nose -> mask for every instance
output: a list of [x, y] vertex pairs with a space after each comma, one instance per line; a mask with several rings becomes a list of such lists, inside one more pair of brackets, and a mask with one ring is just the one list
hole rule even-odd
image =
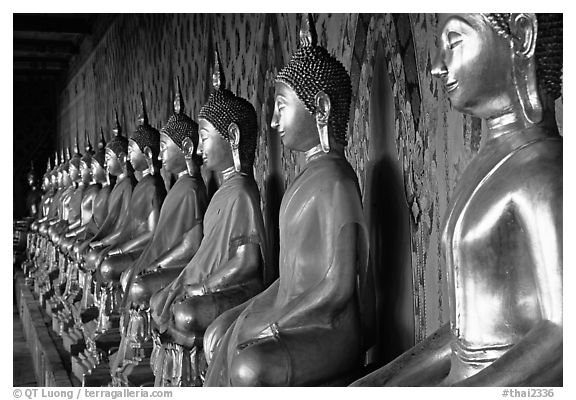
[[443, 57], [443, 53], [440, 49], [436, 54], [432, 66], [431, 73], [434, 77], [438, 78], [442, 78], [447, 76], [448, 72], [448, 70], [444, 62]]
[[272, 117], [271, 124], [270, 123], [271, 128], [276, 129], [274, 130], [278, 129], [279, 125], [279, 119], [277, 111], [275, 106], [275, 109]]
[[198, 143], [197, 150], [196, 148], [196, 153], [198, 156], [202, 156], [203, 154], [203, 143], [201, 139]]

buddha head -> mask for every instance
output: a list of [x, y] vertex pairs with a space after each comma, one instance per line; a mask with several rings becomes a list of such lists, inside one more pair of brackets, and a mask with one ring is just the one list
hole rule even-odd
[[47, 168], [43, 176], [42, 184], [41, 186], [42, 190], [47, 191], [51, 188], [51, 169], [52, 169], [50, 157], [49, 156], [47, 163]]
[[327, 153], [331, 147], [343, 148], [348, 143], [346, 139], [351, 98], [351, 83], [350, 78], [344, 66], [324, 48], [317, 44], [317, 36], [312, 16], [308, 15], [303, 22], [303, 27], [300, 33], [300, 47], [293, 55], [289, 63], [277, 74], [275, 88], [275, 106], [271, 126], [278, 131], [285, 146], [296, 151], [306, 151], [320, 144], [323, 151]]
[[207, 102], [200, 110], [198, 121], [201, 142], [198, 151], [202, 156], [205, 166], [209, 169], [217, 171], [223, 171], [233, 166], [237, 172], [247, 172], [251, 173], [254, 161], [257, 136], [257, 118], [255, 110], [251, 103], [226, 89], [226, 81], [217, 49], [215, 55], [215, 63], [213, 77], [213, 90]]
[[33, 188], [35, 187], [37, 182], [37, 178], [36, 173], [34, 169], [34, 164], [32, 160], [31, 162], [30, 169], [28, 173], [27, 174], [27, 182], [30, 187]]
[[115, 126], [113, 129], [113, 136], [109, 143], [105, 146], [105, 165], [108, 173], [114, 176], [119, 176], [124, 173], [125, 169], [129, 172], [131, 171], [131, 165], [128, 159], [128, 139], [122, 135], [122, 129], [118, 119], [118, 114], [116, 110], [115, 115]]
[[82, 153], [81, 155], [78, 140], [78, 134], [75, 140], [74, 154], [70, 158], [70, 148], [67, 149], [67, 155], [68, 163], [67, 168], [69, 176], [72, 182], [76, 182], [80, 180], [81, 176], [80, 175], [80, 162], [82, 158]]
[[561, 95], [562, 65], [562, 14], [456, 14], [442, 15], [439, 22], [439, 33], [438, 48], [431, 74], [444, 80], [450, 101], [454, 108], [464, 113], [486, 119], [496, 118], [512, 112], [528, 124], [539, 123], [553, 106], [553, 101]]
[[58, 170], [60, 166], [59, 163], [58, 151], [55, 151], [54, 165], [50, 171], [50, 179], [52, 188], [57, 188], [59, 184], [58, 177]]
[[184, 104], [179, 77], [177, 83], [177, 93], [174, 102], [174, 112], [160, 132], [160, 153], [159, 157], [165, 170], [172, 173], [178, 173], [185, 170], [187, 167], [186, 159], [190, 159], [198, 165], [201, 165], [201, 159], [196, 153], [199, 141], [198, 132], [198, 124], [184, 113]]
[[92, 176], [96, 182], [102, 183], [106, 181], [106, 169], [105, 171], [106, 164], [105, 160], [106, 148], [106, 141], [105, 141], [103, 129], [101, 127], [101, 136], [100, 140], [97, 145], [97, 149], [95, 153], [92, 158], [91, 167], [91, 172]]
[[87, 133], [86, 131], [85, 140], [85, 152], [80, 161], [80, 174], [82, 182], [86, 184], [92, 180], [92, 164], [94, 152]]
[[145, 103], [144, 93], [141, 91], [141, 101], [142, 111], [138, 118], [139, 125], [129, 140], [128, 147], [128, 156], [131, 163], [135, 170], [142, 171], [149, 169], [153, 175], [156, 169], [159, 165], [158, 157], [160, 146], [160, 133], [149, 124]]

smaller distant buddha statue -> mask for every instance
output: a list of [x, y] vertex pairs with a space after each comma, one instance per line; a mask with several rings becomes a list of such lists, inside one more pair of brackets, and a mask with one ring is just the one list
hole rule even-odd
[[42, 222], [46, 220], [52, 200], [56, 191], [56, 187], [52, 185], [52, 167], [50, 157], [47, 163], [47, 168], [43, 177], [42, 186], [44, 193], [41, 199], [38, 216], [31, 224], [27, 240], [27, 260], [24, 262], [23, 267], [27, 276], [27, 282], [32, 286], [34, 281], [32, 275], [36, 269], [38, 260], [41, 256], [41, 251], [40, 253], [42, 237], [39, 232]]
[[37, 218], [40, 213], [40, 204], [43, 194], [42, 190], [38, 187], [38, 183], [33, 161], [31, 161], [31, 166], [30, 170], [27, 175], [27, 182], [30, 188], [26, 196], [26, 204], [27, 216], [33, 219]]
[[[196, 153], [199, 141], [197, 123], [184, 113], [184, 103], [178, 78], [177, 92], [174, 104], [174, 112], [160, 132], [160, 155], [164, 170], [176, 177], [176, 181], [168, 192], [161, 209], [157, 226], [151, 241], [138, 259], [125, 274], [125, 282], [124, 307], [129, 307], [127, 327], [123, 332], [119, 353], [110, 369], [114, 379], [129, 383], [136, 380], [141, 381], [148, 376], [153, 377], [149, 359], [138, 362], [134, 361], [146, 347], [152, 349], [150, 322], [150, 312], [149, 301], [152, 294], [162, 289], [173, 281], [192, 258], [200, 246], [203, 235], [203, 220], [208, 201], [207, 191], [200, 172], [202, 160]], [[141, 377], [136, 378], [135, 364], [144, 364], [144, 370]]]
[[454, 14], [442, 15], [439, 22], [438, 50], [431, 74], [443, 80], [452, 106], [461, 112], [484, 119], [488, 128], [487, 136], [458, 181], [445, 215], [442, 230], [442, 247], [447, 265], [449, 290], [450, 323], [387, 365], [355, 382], [355, 386], [555, 386], [563, 383], [563, 287], [562, 234], [563, 150], [554, 115], [554, 100], [560, 96], [562, 80], [562, 14]]
[[[123, 134], [116, 111], [112, 139], [106, 144], [102, 138], [99, 148], [92, 160], [92, 174], [103, 186], [94, 202], [94, 208], [91, 221], [87, 224], [86, 229], [78, 234], [78, 239], [73, 246], [72, 256], [79, 265], [83, 289], [82, 305], [80, 309], [92, 313], [82, 328], [82, 333], [90, 360], [86, 354], [82, 353], [72, 358], [72, 367], [74, 375], [79, 379], [83, 381], [84, 373], [94, 366], [99, 360], [93, 356], [96, 351], [95, 340], [98, 328], [104, 332], [111, 328], [118, 328], [118, 320], [97, 321], [93, 324], [93, 319], [98, 317], [100, 306], [108, 302], [107, 289], [101, 290], [99, 281], [94, 276], [96, 272], [94, 262], [98, 256], [99, 249], [105, 248], [103, 244], [112, 238], [116, 230], [120, 230], [127, 221], [133, 190], [137, 183], [128, 156], [128, 140]], [[89, 247], [92, 242], [100, 242], [93, 250]], [[116, 184], [111, 184], [110, 175], [116, 178]], [[98, 322], [103, 322], [99, 327]]]
[[[81, 174], [84, 179], [89, 181], [89, 185], [82, 202], [82, 217], [76, 227], [70, 227], [70, 231], [65, 236], [71, 240], [72, 247], [76, 241], [83, 241], [96, 234], [106, 218], [108, 197], [111, 191], [111, 187], [109, 177], [105, 169], [105, 150], [106, 144], [103, 131], [101, 128], [101, 138], [97, 146], [96, 152], [81, 161]], [[75, 252], [69, 251], [69, 255], [73, 257]]]
[[222, 172], [223, 182], [212, 198], [205, 213], [203, 226], [204, 238], [194, 256], [178, 276], [170, 285], [153, 295], [150, 301], [152, 315], [158, 331], [152, 363], [158, 386], [174, 386], [201, 385], [205, 369], [202, 347], [202, 338], [208, 325], [223, 312], [244, 302], [262, 291], [269, 282], [272, 272], [267, 257], [266, 237], [260, 205], [259, 191], [253, 176], [253, 166], [257, 137], [257, 117], [253, 106], [246, 100], [226, 89], [226, 81], [217, 51], [213, 78], [214, 90], [200, 111], [198, 119], [201, 142], [199, 147], [204, 161], [204, 166], [210, 170]]
[[209, 363], [205, 386], [277, 386], [334, 385], [353, 376], [362, 368], [365, 352], [370, 345], [369, 311], [373, 310], [374, 300], [367, 289], [373, 278], [368, 274], [368, 245], [360, 192], [356, 174], [344, 156], [351, 98], [350, 77], [342, 64], [318, 44], [313, 19], [310, 15], [303, 23], [299, 48], [290, 61], [276, 76], [275, 105], [271, 126], [278, 131], [285, 147], [306, 154], [306, 166], [283, 196], [279, 217], [280, 235], [279, 278], [266, 290], [249, 301], [224, 313], [209, 326], [204, 337], [204, 349]]
[[29, 285], [34, 284], [31, 275], [32, 272], [35, 268], [35, 260], [37, 256], [36, 252], [39, 244], [39, 234], [38, 236], [39, 220], [41, 219], [46, 215], [48, 207], [54, 193], [50, 180], [50, 174], [51, 166], [49, 157], [47, 164], [47, 168], [42, 178], [41, 191], [42, 194], [37, 204], [37, 211], [33, 220], [27, 233], [26, 246], [26, 259], [22, 265], [23, 270], [26, 276], [26, 280]]
[[99, 274], [103, 283], [116, 286], [120, 284], [121, 274], [129, 268], [138, 258], [151, 240], [158, 221], [161, 206], [166, 196], [165, 184], [159, 173], [159, 163], [158, 158], [160, 147], [160, 133], [149, 124], [143, 91], [142, 94], [142, 113], [138, 120], [140, 124], [129, 140], [128, 149], [128, 155], [133, 168], [142, 173], [142, 177], [134, 189], [130, 203], [129, 216], [127, 222], [117, 237], [107, 243], [108, 247], [105, 251], [105, 255], [99, 268]]
[[108, 206], [105, 212], [105, 219], [94, 228], [98, 228], [94, 235], [81, 242], [74, 245], [74, 252], [85, 264], [86, 270], [95, 271], [94, 262], [99, 254], [99, 250], [106, 247], [121, 231], [122, 227], [127, 223], [128, 211], [133, 190], [137, 183], [132, 166], [128, 158], [128, 139], [122, 135], [122, 129], [116, 112], [112, 138], [105, 148], [104, 159], [107, 174], [116, 177], [116, 182], [107, 199]]
[[117, 346], [120, 341], [120, 314], [119, 309], [123, 293], [120, 282], [121, 274], [131, 266], [138, 258], [151, 239], [158, 221], [161, 206], [166, 195], [166, 190], [164, 182], [158, 171], [159, 167], [158, 156], [160, 144], [160, 133], [149, 124], [143, 91], [141, 95], [142, 111], [138, 119], [139, 125], [128, 141], [128, 158], [134, 169], [142, 173], [142, 177], [134, 188], [130, 200], [126, 222], [110, 235], [99, 243], [93, 241], [90, 245], [96, 254], [93, 258], [89, 255], [86, 264], [96, 272], [96, 278], [102, 289], [99, 311], [96, 344], [105, 342], [107, 347]]

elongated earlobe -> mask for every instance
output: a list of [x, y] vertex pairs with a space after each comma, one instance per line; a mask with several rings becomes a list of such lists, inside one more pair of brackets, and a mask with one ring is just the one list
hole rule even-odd
[[317, 128], [319, 136], [321, 147], [324, 153], [328, 153], [330, 149], [328, 126], [329, 117], [331, 104], [328, 95], [323, 91], [321, 91], [316, 94], [315, 102], [317, 111], [315, 116]]
[[237, 172], [241, 172], [241, 162], [239, 152], [240, 133], [238, 125], [235, 123], [231, 123], [228, 128], [228, 132], [230, 140], [235, 171]]
[[510, 31], [513, 38], [512, 42], [513, 54], [513, 78], [516, 91], [524, 117], [529, 123], [536, 124], [542, 120], [542, 105], [538, 93], [538, 87], [536, 73], [536, 67], [535, 52], [538, 28], [536, 14], [518, 13], [520, 14], [511, 14], [510, 23]]

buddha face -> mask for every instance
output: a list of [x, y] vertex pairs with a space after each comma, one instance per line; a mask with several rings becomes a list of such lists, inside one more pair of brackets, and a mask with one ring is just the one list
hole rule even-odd
[[298, 151], [306, 151], [319, 144], [315, 118], [305, 107], [303, 103], [297, 96], [293, 89], [281, 82], [275, 83], [275, 99], [274, 112], [271, 123], [271, 127], [277, 130], [284, 145], [289, 148]]
[[33, 187], [35, 184], [36, 180], [34, 175], [30, 173], [30, 174], [27, 175], [27, 182], [30, 187]]
[[80, 172], [79, 170], [74, 164], [70, 163], [69, 166], [69, 176], [72, 181], [77, 181], [80, 176]]
[[167, 134], [161, 133], [160, 136], [160, 150], [158, 159], [162, 161], [162, 165], [165, 170], [172, 173], [178, 173], [186, 169], [186, 165], [184, 155], [178, 146]]
[[80, 172], [81, 178], [83, 182], [88, 182], [92, 179], [92, 175], [91, 168], [87, 165], [85, 161], [81, 161], [80, 164]]
[[135, 170], [139, 171], [143, 171], [147, 169], [148, 165], [146, 161], [146, 157], [137, 144], [133, 139], [129, 139], [128, 150], [128, 158]]
[[120, 176], [123, 172], [123, 168], [117, 155], [110, 149], [106, 147], [105, 154], [105, 162], [108, 173], [115, 176]]
[[437, 52], [432, 70], [433, 75], [443, 79], [450, 100], [453, 107], [461, 112], [483, 118], [488, 118], [502, 114], [512, 107], [512, 101], [514, 90], [512, 79], [512, 61], [509, 43], [497, 35], [481, 14], [451, 14], [441, 16], [439, 23], [440, 28]]
[[106, 180], [105, 171], [104, 167], [97, 161], [93, 158], [91, 165], [91, 171], [92, 175], [97, 182], [103, 182]]
[[206, 119], [200, 118], [198, 122], [199, 124], [199, 131], [200, 141], [198, 147], [197, 154], [202, 157], [204, 164], [209, 170], [222, 171], [234, 165], [230, 143], [224, 139], [213, 125]]

